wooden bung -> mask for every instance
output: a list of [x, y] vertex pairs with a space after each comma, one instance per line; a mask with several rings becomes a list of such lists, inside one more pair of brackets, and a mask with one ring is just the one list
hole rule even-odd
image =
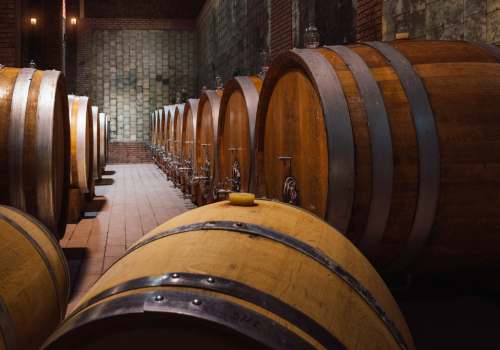
[[41, 221], [59, 238], [64, 235], [67, 219], [66, 212], [70, 174], [70, 134], [68, 113], [67, 96], [64, 79], [60, 72], [35, 70], [30, 68], [19, 69], [1, 66], [0, 71], [0, 140], [0, 204], [11, 205], [32, 215]]
[[302, 209], [274, 201], [255, 200], [252, 206], [242, 206], [225, 201], [194, 209], [174, 218], [150, 232], [134, 245], [103, 274], [45, 345], [45, 349], [150, 348], [167, 339], [170, 348], [197, 349], [208, 346], [215, 349], [341, 349], [406, 350], [415, 349], [409, 329], [398, 306], [381, 278], [367, 260], [345, 237], [322, 220]]
[[493, 46], [466, 42], [404, 40], [388, 43], [376, 42], [342, 46], [329, 46], [313, 50], [293, 50], [276, 58], [268, 73], [261, 93], [257, 116], [256, 143], [258, 194], [301, 206], [325, 219], [357, 245], [377, 267], [391, 273], [411, 268], [415, 271], [458, 271], [469, 268], [500, 267], [500, 214], [500, 119], [498, 115], [500, 99], [500, 50]]

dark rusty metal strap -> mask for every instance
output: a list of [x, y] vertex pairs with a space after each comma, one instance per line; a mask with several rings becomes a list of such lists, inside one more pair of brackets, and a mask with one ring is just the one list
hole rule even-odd
[[0, 213], [0, 220], [2, 220], [10, 226], [16, 229], [16, 231], [24, 237], [36, 251], [42, 260], [51, 278], [51, 280], [57, 300], [57, 302], [59, 309], [59, 314], [63, 320], [66, 307], [61, 304], [61, 298], [60, 298], [57, 280], [56, 273], [48, 258], [43, 249], [33, 237], [17, 223], [5, 215]]
[[12, 96], [11, 111], [11, 116], [8, 135], [8, 147], [10, 154], [8, 158], [9, 180], [10, 185], [9, 190], [10, 203], [14, 206], [26, 211], [26, 206], [24, 189], [23, 176], [24, 142], [26, 115], [26, 111], [32, 78], [36, 70], [31, 68], [22, 68], [17, 77]]
[[[338, 277], [351, 287], [366, 303], [382, 321], [399, 345], [401, 349], [408, 349], [406, 343], [395, 323], [391, 320], [375, 298], [367, 288], [346, 270], [336, 262], [319, 250], [289, 235], [264, 227], [247, 223], [228, 221], [210, 221], [212, 222], [197, 223], [189, 225], [177, 227], [167, 231], [159, 233], [130, 247], [127, 254], [132, 252], [160, 239], [178, 234], [196, 231], [217, 230], [221, 230], [238, 234], [247, 234], [265, 238], [282, 244], [311, 258]], [[121, 257], [110, 268], [124, 257]]]
[[328, 175], [328, 190], [326, 220], [340, 232], [346, 234], [351, 217], [354, 198], [355, 174], [355, 152], [354, 141], [349, 109], [342, 86], [336, 72], [326, 58], [319, 53], [312, 50], [295, 49], [291, 51], [298, 56], [304, 63], [304, 67], [308, 72], [319, 96], [322, 104], [327, 135], [329, 168]]
[[424, 83], [407, 58], [400, 52], [388, 44], [380, 42], [367, 42], [365, 44], [379, 51], [390, 63], [398, 76], [408, 99], [412, 114], [417, 137], [419, 165], [419, 186], [417, 206], [408, 242], [398, 258], [388, 268], [388, 272], [397, 272], [402, 270], [415, 260], [425, 245], [431, 232], [436, 214], [439, 197], [440, 183], [440, 159], [439, 140], [434, 116]]
[[[16, 212], [21, 215], [27, 220], [38, 227], [45, 235], [52, 245], [57, 254], [58, 255], [64, 270], [67, 288], [67, 294], [64, 300], [69, 301], [69, 293], [71, 289], [71, 281], [69, 266], [65, 255], [59, 243], [56, 239], [54, 235], [48, 230], [46, 226], [33, 216], [29, 215], [18, 209], [14, 207], [9, 207], [9, 210]], [[66, 308], [63, 308], [62, 313], [62, 319], [64, 319], [66, 312]]]
[[248, 190], [250, 192], [255, 192], [255, 182], [254, 184], [256, 166], [255, 163], [255, 157], [252, 155], [255, 151], [255, 130], [257, 109], [259, 98], [259, 93], [256, 88], [250, 77], [246, 76], [239, 76], [234, 78], [239, 84], [246, 103], [249, 125], [249, 136], [250, 146], [248, 151], [250, 160], [250, 186]]
[[361, 250], [368, 253], [378, 249], [387, 225], [391, 207], [393, 183], [393, 151], [391, 130], [382, 92], [372, 74], [371, 70], [365, 62], [356, 52], [345, 46], [326, 46], [341, 58], [351, 71], [357, 84], [361, 98], [364, 104], [371, 143], [372, 169], [372, 185], [371, 198], [365, 232], [363, 237], [359, 244]]
[[3, 342], [5, 346], [6, 350], [16, 350], [17, 346], [16, 333], [14, 328], [14, 324], [9, 311], [1, 295], [0, 296], [0, 339], [3, 338]]
[[493, 44], [489, 44], [480, 42], [474, 42], [472, 43], [488, 51], [500, 62], [500, 47], [497, 46]]
[[121, 293], [137, 289], [168, 286], [194, 288], [217, 292], [241, 299], [247, 302], [252, 303], [272, 313], [289, 322], [310, 335], [314, 339], [328, 349], [345, 349], [345, 347], [329, 332], [318, 323], [307, 315], [276, 298], [268, 294], [240, 282], [215, 276], [180, 272], [176, 272], [154, 277], [146, 277], [132, 280], [112, 288], [106, 290], [93, 297], [72, 312], [69, 318], [74, 316], [86, 308], [107, 298]]
[[313, 345], [266, 316], [233, 302], [211, 295], [193, 292], [157, 290], [152, 292], [143, 292], [121, 297], [92, 306], [74, 317], [68, 319], [49, 339], [42, 348], [45, 349], [50, 348], [52, 344], [56, 344], [58, 339], [75, 329], [97, 321], [121, 315], [156, 313], [174, 316], [176, 315], [187, 316], [206, 321], [233, 330], [262, 344], [272, 349], [280, 350], [297, 349], [314, 349]]

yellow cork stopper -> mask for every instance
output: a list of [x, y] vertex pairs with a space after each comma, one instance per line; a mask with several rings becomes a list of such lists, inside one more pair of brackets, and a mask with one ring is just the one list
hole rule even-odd
[[231, 205], [240, 206], [251, 206], [255, 205], [255, 195], [251, 193], [244, 193], [234, 192], [229, 194], [229, 200]]

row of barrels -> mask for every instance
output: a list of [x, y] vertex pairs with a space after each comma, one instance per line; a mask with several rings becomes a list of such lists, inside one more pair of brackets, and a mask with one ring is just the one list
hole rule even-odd
[[[105, 165], [105, 152], [107, 141], [103, 113], [100, 119], [95, 108], [91, 115], [88, 99], [84, 97], [68, 96], [63, 75], [57, 71], [45, 71], [28, 68], [13, 68], [0, 65], [0, 349], [37, 349], [65, 316], [69, 295], [69, 272], [66, 259], [57, 241], [64, 235], [72, 205], [71, 194], [73, 188], [78, 188], [78, 192], [92, 195], [94, 179], [99, 177]], [[98, 172], [90, 174], [93, 164]]]
[[379, 270], [389, 275], [403, 271], [424, 272], [445, 272], [500, 268], [500, 67], [500, 50], [497, 46], [459, 41], [440, 41], [400, 40], [393, 42], [370, 42], [344, 46], [327, 46], [316, 49], [295, 49], [281, 55], [273, 61], [264, 81], [256, 77], [237, 77], [226, 83], [224, 90], [209, 90], [183, 104], [167, 106], [152, 115], [152, 146], [155, 160], [167, 174], [196, 204], [201, 205], [221, 199], [225, 193], [241, 191], [299, 206], [323, 218], [353, 242]]
[[[68, 96], [62, 74], [57, 71], [43, 71], [30, 68], [15, 68], [0, 66], [0, 204], [9, 205], [32, 215], [45, 224], [56, 238], [61, 238], [64, 234], [67, 223], [72, 211], [81, 207], [80, 198], [84, 194], [92, 198], [94, 190], [94, 182], [102, 173], [106, 162], [107, 142], [107, 124], [105, 114], [91, 108], [88, 97]], [[76, 200], [74, 197], [72, 189], [77, 189]], [[81, 210], [77, 209], [78, 219]]]
[[82, 96], [68, 95], [68, 101], [69, 107], [71, 151], [71, 164], [70, 183], [68, 211], [68, 221], [73, 224], [79, 220], [84, 206], [85, 200], [92, 200], [95, 194], [95, 183], [102, 178], [107, 160], [108, 146], [108, 119], [106, 114], [99, 111], [98, 106], [91, 106], [90, 99], [86, 96]]
[[260, 200], [232, 193], [229, 200], [207, 205], [182, 214], [159, 226], [137, 242], [102, 275], [71, 312], [65, 317], [69, 291], [69, 273], [63, 253], [54, 238], [42, 224], [27, 214], [11, 207], [0, 206], [0, 350], [27, 349], [122, 349], [153, 348], [166, 339], [171, 348], [198, 349], [207, 345], [219, 349], [339, 349], [410, 350], [415, 348], [410, 331], [398, 306], [382, 279], [362, 254], [342, 235], [325, 222], [304, 210], [274, 201]]

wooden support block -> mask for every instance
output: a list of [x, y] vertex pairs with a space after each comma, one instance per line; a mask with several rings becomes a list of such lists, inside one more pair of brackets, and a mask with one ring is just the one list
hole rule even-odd
[[67, 207], [68, 213], [68, 223], [73, 224], [78, 223], [81, 217], [82, 208], [83, 204], [83, 196], [81, 190], [78, 188], [70, 188], [69, 190], [68, 209]]

